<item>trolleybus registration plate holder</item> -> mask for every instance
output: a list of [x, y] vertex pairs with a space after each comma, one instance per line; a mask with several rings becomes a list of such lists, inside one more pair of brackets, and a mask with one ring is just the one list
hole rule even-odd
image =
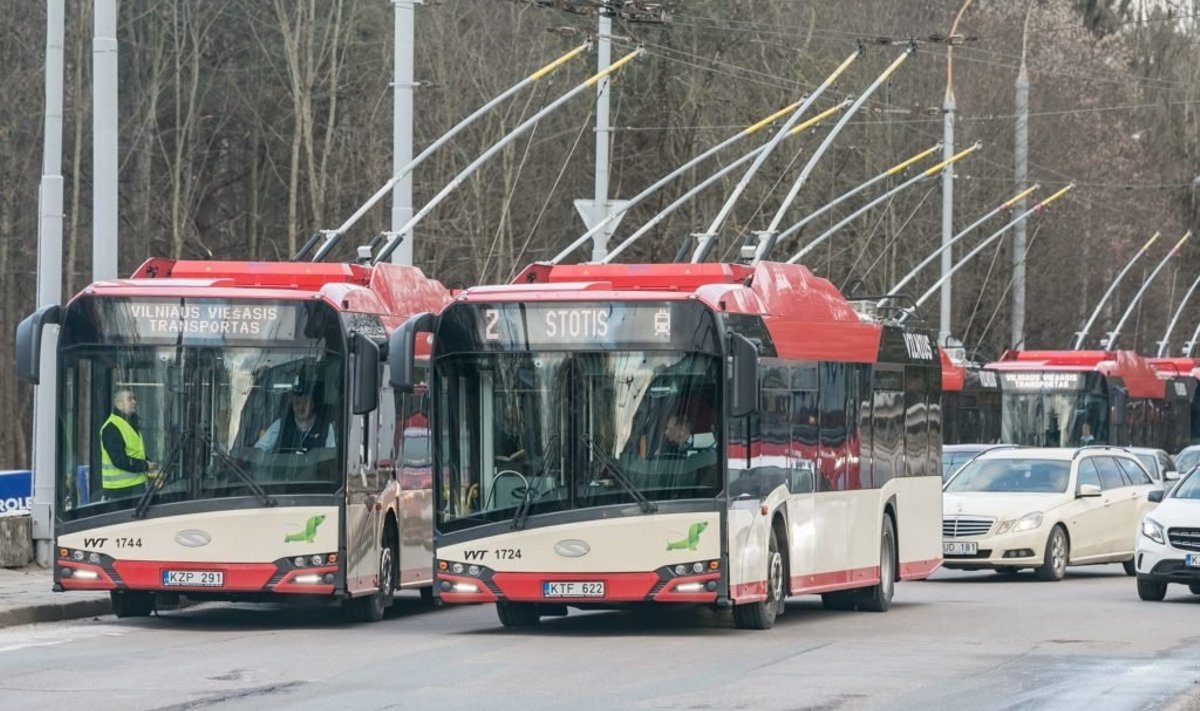
[[606, 593], [606, 583], [602, 581], [543, 581], [543, 597], [548, 598], [604, 598]]
[[162, 570], [162, 586], [205, 587], [224, 587], [224, 572], [207, 570]]

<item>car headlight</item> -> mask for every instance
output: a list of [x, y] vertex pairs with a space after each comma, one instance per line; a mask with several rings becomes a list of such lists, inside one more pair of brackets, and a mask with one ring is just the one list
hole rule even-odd
[[1032, 512], [1017, 519], [1008, 520], [1001, 523], [997, 529], [997, 534], [1001, 534], [1009, 531], [1016, 532], [1020, 532], [1032, 530], [1039, 528], [1043, 523], [1043, 514], [1040, 512]]
[[1152, 519], [1146, 516], [1141, 523], [1141, 531], [1142, 535], [1158, 543], [1165, 544], [1165, 538], [1162, 526]]

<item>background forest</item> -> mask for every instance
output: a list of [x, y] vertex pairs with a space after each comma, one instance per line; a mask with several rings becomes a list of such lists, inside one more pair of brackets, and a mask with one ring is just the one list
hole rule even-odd
[[[286, 259], [314, 230], [335, 228], [389, 177], [391, 165], [393, 10], [387, 0], [120, 0], [120, 272], [126, 274], [151, 255], [196, 259]], [[1040, 198], [1073, 181], [1078, 188], [1029, 223], [1027, 347], [1064, 347], [1112, 278], [1155, 230], [1164, 236], [1118, 293], [1103, 328], [1120, 316], [1127, 299], [1179, 235], [1197, 225], [1196, 189], [1200, 186], [1200, 0], [976, 0], [962, 16], [953, 66], [959, 148], [981, 140], [984, 148], [959, 165], [955, 191], [955, 226], [959, 229], [1013, 195], [1014, 83], [1025, 43], [1030, 84], [1030, 183], [1041, 183]], [[805, 94], [863, 41], [868, 52], [817, 105], [821, 110], [862, 89], [916, 37], [919, 51], [855, 118], [814, 172], [785, 225], [941, 138], [947, 70], [944, 42], [961, 0], [675, 0], [666, 24], [615, 21], [614, 59], [641, 45], [648, 51], [612, 83], [612, 197], [629, 197], [696, 154]], [[415, 236], [415, 264], [452, 287], [508, 279], [525, 263], [550, 257], [584, 230], [571, 201], [592, 196], [594, 101], [582, 96], [501, 153], [419, 226]], [[12, 378], [12, 334], [36, 295], [37, 192], [41, 167], [44, 96], [45, 8], [38, 0], [0, 2], [0, 186], [0, 387], [4, 468], [29, 465], [32, 389]], [[590, 4], [576, 1], [444, 0], [417, 7], [415, 144], [418, 151], [484, 102], [584, 39], [596, 18], [562, 10]], [[937, 180], [920, 183], [848, 226], [805, 261], [816, 273], [861, 293], [882, 293], [940, 242], [941, 198]], [[64, 298], [91, 281], [91, 2], [68, 1], [66, 50]], [[1007, 239], [968, 266], [954, 282], [954, 332], [979, 359], [992, 359], [1008, 347], [1011, 258]], [[492, 142], [596, 69], [590, 55], [486, 117], [429, 160], [415, 176], [415, 203], [419, 206]], [[819, 130], [783, 144], [737, 204], [713, 256], [730, 259], [743, 232], [765, 227], [796, 172], [825, 134]], [[1122, 337], [1122, 347], [1151, 350], [1200, 265], [1199, 237], [1161, 274]], [[674, 214], [623, 256], [629, 261], [670, 257], [686, 235], [708, 225], [738, 177], [736, 172]], [[618, 240], [695, 183], [751, 148], [748, 141], [625, 217]], [[341, 260], [389, 224], [389, 201], [365, 217], [335, 253]], [[877, 192], [822, 217], [804, 234], [814, 236]], [[1172, 342], [1175, 353], [1199, 320], [1185, 315]], [[782, 259], [798, 248], [794, 239], [774, 253]], [[932, 272], [918, 280], [918, 294], [937, 277]], [[925, 307], [935, 330], [938, 306]]]

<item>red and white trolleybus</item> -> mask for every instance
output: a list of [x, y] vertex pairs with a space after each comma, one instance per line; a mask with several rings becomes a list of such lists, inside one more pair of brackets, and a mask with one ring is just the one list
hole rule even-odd
[[[63, 307], [47, 306], [26, 319], [18, 330], [18, 375], [37, 383], [41, 333], [46, 324], [59, 324], [57, 380], [54, 585], [57, 590], [111, 590], [117, 616], [148, 615], [158, 593], [204, 600], [342, 600], [367, 620], [379, 620], [397, 588], [432, 588], [432, 498], [423, 392], [398, 396], [381, 384], [381, 349], [390, 331], [414, 313], [439, 310], [451, 299], [448, 291], [413, 268], [385, 265], [148, 260], [130, 278], [93, 283]], [[134, 486], [112, 487], [101, 471], [121, 457], [104, 446], [102, 431], [118, 409], [142, 443], [126, 452]]]
[[887, 610], [897, 580], [925, 578], [941, 564], [940, 367], [937, 349], [927, 333], [862, 318], [830, 283], [796, 264], [531, 265], [511, 285], [470, 288], [438, 315], [416, 316], [392, 335], [389, 364], [395, 388], [413, 385], [410, 352], [432, 334], [431, 386], [437, 594], [447, 603], [495, 602], [503, 625], [522, 626], [576, 609], [682, 602], [731, 608], [738, 627], [769, 628], [788, 596], [819, 593], [829, 608]]

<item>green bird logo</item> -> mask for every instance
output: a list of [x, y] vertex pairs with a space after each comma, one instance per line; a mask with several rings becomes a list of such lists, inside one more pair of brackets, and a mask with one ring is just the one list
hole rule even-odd
[[697, 550], [701, 533], [707, 528], [708, 522], [699, 522], [693, 524], [689, 527], [687, 537], [683, 539], [673, 542], [667, 543], [667, 550], [688, 550], [693, 551]]
[[315, 541], [316, 534], [318, 526], [326, 519], [325, 515], [315, 515], [308, 518], [303, 530], [296, 533], [285, 535], [285, 542], [304, 542], [311, 543]]

